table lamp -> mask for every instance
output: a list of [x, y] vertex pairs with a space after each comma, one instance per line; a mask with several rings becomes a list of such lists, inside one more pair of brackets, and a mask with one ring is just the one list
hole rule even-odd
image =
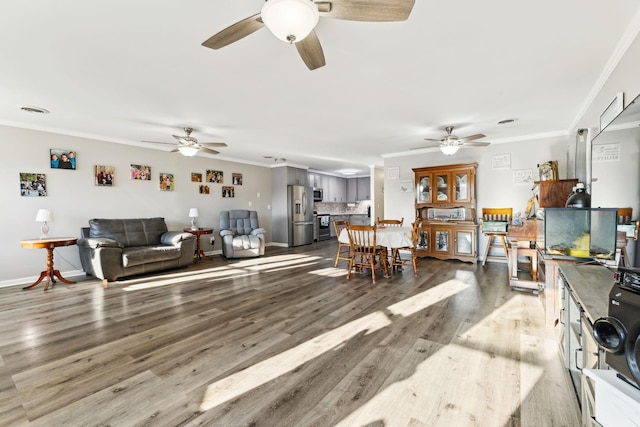
[[47, 234], [49, 230], [48, 221], [54, 221], [53, 215], [51, 211], [47, 209], [38, 209], [36, 217], [36, 222], [42, 222], [40, 239], [46, 239], [50, 236]]
[[196, 218], [199, 217], [199, 213], [197, 208], [190, 208], [188, 217], [189, 216], [191, 219], [191, 229], [194, 230], [198, 230], [198, 228], [195, 223]]

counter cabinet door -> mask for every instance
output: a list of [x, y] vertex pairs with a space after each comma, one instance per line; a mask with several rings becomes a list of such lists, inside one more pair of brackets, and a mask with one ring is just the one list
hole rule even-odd
[[429, 173], [418, 174], [416, 181], [416, 198], [417, 204], [433, 203], [433, 175]]
[[443, 227], [435, 226], [432, 228], [433, 240], [431, 252], [437, 254], [453, 254], [453, 246], [452, 231], [450, 227]]

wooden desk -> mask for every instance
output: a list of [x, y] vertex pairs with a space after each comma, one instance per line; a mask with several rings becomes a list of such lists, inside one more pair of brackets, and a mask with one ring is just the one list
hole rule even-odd
[[195, 235], [197, 240], [195, 253], [194, 254], [194, 263], [196, 263], [203, 258], [208, 258], [204, 252], [201, 248], [200, 236], [204, 235], [213, 234], [213, 228], [201, 228], [194, 230], [190, 228], [184, 228], [182, 232], [186, 232]]
[[47, 270], [42, 271], [38, 279], [32, 284], [23, 288], [24, 289], [29, 289], [35, 287], [46, 278], [45, 291], [48, 289], [50, 283], [56, 283], [56, 277], [62, 282], [68, 284], [73, 284], [76, 282], [63, 278], [59, 270], [54, 269], [53, 251], [55, 247], [75, 245], [78, 239], [76, 238], [65, 238], [35, 239], [24, 240], [20, 241], [23, 248], [47, 249]]

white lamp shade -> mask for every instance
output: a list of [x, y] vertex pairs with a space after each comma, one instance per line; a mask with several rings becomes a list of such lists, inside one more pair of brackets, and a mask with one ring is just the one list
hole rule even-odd
[[182, 146], [178, 147], [179, 152], [185, 156], [193, 156], [200, 150], [196, 147], [190, 146]]
[[38, 209], [35, 221], [38, 222], [53, 222], [54, 218], [53, 214], [50, 210], [46, 209]]
[[188, 217], [195, 218], [199, 217], [199, 212], [197, 208], [190, 208]]
[[452, 155], [456, 153], [459, 150], [460, 146], [458, 145], [441, 145], [440, 148], [441, 152], [446, 155]]
[[261, 17], [264, 23], [275, 36], [283, 41], [291, 43], [301, 41], [314, 29], [318, 22], [319, 18], [319, 14], [317, 6], [310, 0], [267, 0], [263, 6], [261, 12]]

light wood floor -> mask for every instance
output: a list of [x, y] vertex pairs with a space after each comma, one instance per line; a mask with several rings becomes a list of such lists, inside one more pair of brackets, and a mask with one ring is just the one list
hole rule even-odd
[[218, 256], [187, 269], [117, 282], [104, 289], [98, 280], [85, 280], [69, 286], [60, 283], [45, 293], [41, 286], [25, 292], [18, 286], [0, 289], [0, 425], [50, 426], [369, 426], [579, 426], [577, 403], [561, 367], [556, 344], [543, 325], [543, 310], [539, 298], [531, 294], [508, 289], [506, 264], [475, 265], [454, 261], [420, 260], [418, 277], [408, 268], [372, 285], [369, 274], [355, 274], [347, 281], [345, 267], [333, 269], [336, 243], [329, 241], [294, 249], [268, 248], [264, 258], [229, 262]]

